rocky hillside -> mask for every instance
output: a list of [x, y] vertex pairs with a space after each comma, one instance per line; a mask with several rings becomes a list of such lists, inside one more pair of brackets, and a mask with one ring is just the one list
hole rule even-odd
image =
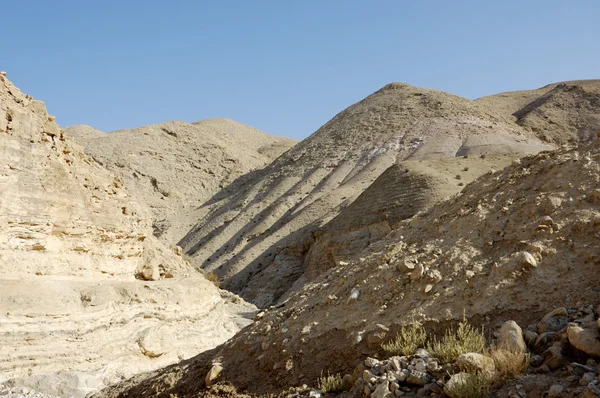
[[503, 93], [475, 100], [476, 103], [496, 109], [507, 118], [515, 118], [517, 124], [534, 133], [540, 139], [560, 145], [565, 144], [573, 144], [589, 140], [600, 128], [600, 117], [598, 111], [600, 107], [600, 80], [580, 80], [551, 84], [537, 90]]
[[[187, 396], [196, 394], [218, 373], [219, 380], [232, 382], [240, 390], [261, 393], [278, 391], [303, 384], [314, 385], [321, 374], [350, 373], [367, 357], [382, 355], [381, 344], [392, 339], [401, 326], [419, 321], [431, 334], [464, 317], [492, 332], [510, 318], [522, 325], [532, 350], [542, 350], [543, 356], [531, 356], [532, 365], [550, 384], [540, 387], [544, 393], [552, 384], [552, 371], [570, 374], [576, 385], [594, 389], [595, 361], [577, 365], [573, 359], [600, 357], [599, 309], [600, 261], [600, 136], [574, 149], [561, 149], [516, 160], [504, 170], [491, 171], [465, 186], [461, 194], [395, 224], [386, 236], [347, 261], [323, 272], [281, 304], [259, 315], [254, 323], [219, 348], [160, 371], [143, 375], [101, 392], [100, 397]], [[363, 384], [374, 381], [377, 385], [382, 367], [372, 360], [361, 369], [377, 366]], [[393, 181], [403, 178], [402, 170], [392, 170], [379, 177]], [[508, 389], [501, 396], [524, 396], [525, 391], [509, 393]], [[390, 396], [386, 388], [377, 388], [379, 396]], [[551, 396], [561, 396], [562, 386], [558, 385]], [[378, 181], [371, 189], [378, 190], [386, 181]], [[350, 381], [362, 380], [360, 371]], [[512, 341], [520, 343], [514, 331]], [[519, 331], [512, 321], [511, 330]]]
[[47, 112], [43, 103], [23, 94], [1, 73], [0, 78], [0, 272], [0, 381], [12, 386], [25, 386], [50, 394], [79, 397], [139, 372], [157, 368], [197, 354], [224, 341], [249, 322], [247, 314], [255, 308], [231, 294], [218, 289], [182, 259], [179, 248], [161, 243], [153, 235], [151, 210], [139, 203], [124, 188], [124, 179], [106, 170], [66, 136]]
[[[227, 119], [209, 119], [193, 123], [174, 121], [128, 130], [121, 130], [106, 134], [85, 125], [72, 126], [65, 129], [65, 134], [82, 145], [86, 153], [121, 179], [128, 192], [135, 200], [148, 206], [152, 211], [154, 235], [174, 244], [192, 227], [186, 221], [199, 215], [196, 209], [220, 190], [248, 172], [265, 166], [295, 144], [294, 140], [272, 136], [250, 127]], [[189, 211], [195, 215], [188, 216]]]
[[[328, 233], [320, 228], [351, 204], [382, 174], [396, 175], [403, 169], [414, 170], [406, 178], [399, 176], [393, 185], [373, 187], [378, 197], [369, 211], [372, 221], [386, 213], [384, 202], [390, 201], [390, 207], [408, 205], [400, 202], [420, 197], [425, 200], [411, 202], [411, 211], [399, 212], [395, 217], [399, 219], [409, 216], [448, 195], [458, 192], [467, 182], [492, 168], [503, 167], [514, 158], [552, 148], [497, 108], [496, 102], [479, 103], [438, 91], [422, 89], [399, 83], [392, 83], [340, 113], [311, 136], [294, 147], [264, 169], [245, 179], [242, 183], [225, 189], [204, 205], [206, 213], [180, 242], [186, 254], [191, 256], [193, 264], [216, 274], [223, 279], [225, 287], [262, 307], [275, 303], [286, 293], [299, 287], [306, 279], [305, 271], [316, 267], [306, 261], [316, 240]], [[334, 229], [339, 233], [353, 233], [355, 225], [341, 226], [338, 220]], [[317, 258], [329, 257], [328, 265], [344, 260], [343, 256], [320, 253]], [[376, 220], [379, 224], [373, 227], [379, 231], [390, 228]], [[371, 230], [357, 233], [358, 239], [371, 234]], [[330, 244], [322, 241], [318, 246], [323, 247]], [[360, 207], [364, 197], [353, 208]]]

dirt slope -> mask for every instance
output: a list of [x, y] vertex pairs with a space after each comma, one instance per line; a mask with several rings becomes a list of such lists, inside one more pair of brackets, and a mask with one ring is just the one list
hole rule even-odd
[[[420, 320], [430, 331], [464, 315], [473, 322], [489, 326], [512, 318], [524, 326], [559, 306], [578, 308], [583, 303], [598, 303], [600, 279], [600, 144], [600, 138], [574, 149], [562, 149], [525, 158], [500, 171], [490, 172], [466, 186], [461, 194], [399, 223], [380, 241], [342, 265], [330, 269], [305, 286], [280, 306], [273, 307], [254, 323], [218, 349], [160, 371], [139, 376], [102, 392], [101, 397], [129, 396], [193, 396], [203, 387], [204, 377], [215, 359], [224, 367], [221, 379], [230, 381], [240, 389], [255, 392], [269, 392], [304, 383], [312, 385], [322, 373], [347, 372], [368, 355], [376, 355], [382, 342], [392, 338], [400, 325]], [[381, 177], [397, 178], [398, 173], [387, 173]]]
[[135, 201], [123, 187], [124, 181], [101, 166], [83, 152], [82, 148], [68, 138], [48, 114], [43, 103], [21, 93], [4, 75], [0, 76], [0, 384], [21, 385], [54, 395], [79, 397], [139, 372], [161, 367], [213, 347], [224, 341], [249, 322], [248, 315], [255, 308], [227, 292], [220, 291], [183, 260], [179, 251], [162, 243], [152, 236], [151, 211]]
[[589, 140], [600, 128], [600, 80], [579, 80], [552, 84], [536, 90], [503, 93], [478, 99], [475, 103], [499, 110], [506, 118], [514, 117], [519, 125], [535, 133], [537, 137], [543, 140], [557, 144], [572, 144]]
[[[316, 231], [349, 205], [386, 170], [399, 162], [501, 155], [517, 157], [552, 147], [535, 138], [530, 132], [502, 115], [496, 116], [497, 110], [488, 104], [479, 104], [447, 93], [417, 88], [401, 83], [392, 83], [340, 113], [310, 137], [304, 140], [264, 169], [250, 175], [240, 183], [225, 189], [204, 205], [205, 213], [180, 243], [195, 265], [217, 274], [224, 280], [224, 286], [260, 306], [267, 306], [275, 302], [301, 278], [306, 268], [306, 255], [314, 241]], [[449, 190], [437, 184], [441, 191], [431, 197], [442, 198], [442, 192], [457, 192], [457, 186], [453, 180]], [[475, 166], [472, 171], [474, 177], [488, 170]]]
[[210, 119], [192, 123], [174, 121], [127, 130], [121, 130], [106, 134], [85, 125], [73, 126], [65, 129], [65, 133], [84, 146], [85, 152], [122, 179], [127, 190], [136, 200], [150, 207], [154, 221], [154, 235], [174, 244], [192, 227], [186, 223], [186, 213], [192, 211], [239, 177], [253, 170], [263, 167], [295, 144], [294, 140], [271, 136], [248, 126], [226, 119]]

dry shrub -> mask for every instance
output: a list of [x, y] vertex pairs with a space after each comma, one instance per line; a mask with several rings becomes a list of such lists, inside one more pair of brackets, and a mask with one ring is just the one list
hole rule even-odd
[[522, 375], [526, 371], [529, 366], [529, 353], [513, 352], [495, 347], [490, 350], [489, 355], [494, 361], [496, 369], [496, 381], [500, 383], [511, 379], [515, 379]]
[[483, 372], [479, 372], [475, 373], [466, 373], [462, 383], [456, 383], [452, 389], [452, 396], [456, 398], [477, 398], [486, 397], [489, 395], [493, 380], [493, 378], [489, 373]]
[[220, 285], [220, 281], [218, 277], [218, 276], [213, 273], [207, 273], [209, 274], [204, 274], [205, 278], [209, 281], [213, 283], [215, 286], [219, 287]]
[[427, 334], [424, 328], [418, 324], [412, 324], [401, 329], [394, 340], [388, 343], [382, 345], [383, 350], [393, 355], [401, 355], [406, 356], [413, 355], [417, 349], [424, 346], [427, 339]]
[[459, 324], [457, 329], [451, 328], [447, 329], [441, 341], [434, 338], [432, 342], [428, 344], [427, 349], [434, 357], [439, 359], [443, 363], [449, 363], [454, 362], [459, 355], [466, 353], [479, 353], [483, 354], [486, 350], [486, 341], [483, 327], [480, 329], [476, 329], [467, 322], [465, 317]]
[[324, 393], [332, 393], [341, 392], [345, 390], [345, 389], [342, 377], [339, 373], [333, 375], [329, 374], [326, 376], [321, 376], [318, 381], [318, 386], [320, 390]]

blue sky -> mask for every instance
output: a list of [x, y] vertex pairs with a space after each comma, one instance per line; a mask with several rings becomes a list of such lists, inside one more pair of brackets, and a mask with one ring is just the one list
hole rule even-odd
[[19, 88], [44, 102], [61, 125], [88, 124], [106, 132], [170, 120], [194, 121], [212, 117], [227, 117], [273, 134], [303, 139], [340, 111], [394, 80], [474, 98], [503, 91], [536, 88], [555, 81], [600, 77], [600, 1], [595, 0], [417, 1], [317, 0], [161, 1], [3, 0], [1, 9], [3, 37], [0, 46], [0, 67]]

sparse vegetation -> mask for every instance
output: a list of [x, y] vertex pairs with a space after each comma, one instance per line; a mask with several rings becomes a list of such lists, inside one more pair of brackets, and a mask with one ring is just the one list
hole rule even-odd
[[427, 334], [424, 328], [419, 324], [412, 324], [402, 328], [395, 339], [388, 343], [381, 346], [387, 352], [393, 355], [412, 355], [420, 347], [424, 347], [427, 339]]
[[517, 378], [525, 372], [529, 365], [529, 353], [513, 352], [493, 347], [488, 354], [493, 360], [497, 371], [495, 376], [496, 382], [501, 383], [508, 380]]
[[327, 376], [321, 376], [318, 381], [318, 386], [320, 390], [324, 393], [330, 393], [341, 392], [345, 390], [343, 382], [342, 377], [339, 373], [331, 375], [329, 372]]
[[485, 372], [478, 372], [476, 373], [465, 373], [463, 378], [452, 386], [453, 397], [460, 398], [479, 398], [488, 396], [493, 382], [493, 377]]
[[204, 275], [207, 280], [211, 282], [216, 286], [219, 287], [220, 285], [220, 281], [218, 277], [218, 276], [213, 273], [205, 273]]
[[444, 363], [449, 363], [455, 361], [458, 356], [464, 353], [484, 353], [486, 349], [486, 342], [483, 327], [479, 330], [470, 325], [464, 317], [458, 325], [457, 329], [451, 328], [447, 329], [443, 337], [440, 341], [434, 338], [427, 346], [428, 351], [435, 357], [439, 359]]

